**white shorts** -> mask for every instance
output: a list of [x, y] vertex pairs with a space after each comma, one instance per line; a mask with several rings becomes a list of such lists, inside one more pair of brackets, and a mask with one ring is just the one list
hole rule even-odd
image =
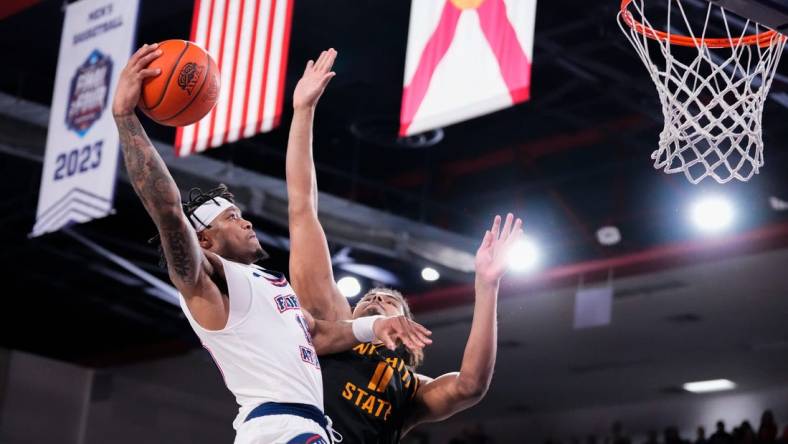
[[242, 424], [237, 431], [234, 444], [330, 444], [329, 440], [324, 429], [315, 421], [298, 416], [286, 415], [269, 415], [252, 419]]

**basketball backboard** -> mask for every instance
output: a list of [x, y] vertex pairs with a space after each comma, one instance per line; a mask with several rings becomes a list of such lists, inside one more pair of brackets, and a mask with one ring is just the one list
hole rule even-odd
[[748, 18], [762, 25], [767, 26], [781, 33], [788, 33], [788, 0], [711, 0], [711, 2], [743, 17]]

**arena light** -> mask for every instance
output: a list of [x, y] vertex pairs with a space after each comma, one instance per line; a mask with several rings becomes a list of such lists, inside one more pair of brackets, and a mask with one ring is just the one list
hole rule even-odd
[[534, 270], [538, 264], [540, 257], [538, 245], [533, 240], [527, 237], [524, 237], [513, 245], [508, 257], [509, 267], [512, 271], [519, 272], [524, 272]]
[[422, 269], [421, 274], [422, 278], [426, 281], [432, 282], [437, 280], [441, 277], [440, 276], [439, 272], [433, 268], [429, 267], [426, 267]]
[[683, 384], [683, 389], [693, 393], [704, 393], [728, 390], [734, 389], [737, 386], [734, 382], [727, 379], [718, 379], [714, 380], [710, 380], [690, 382]]
[[691, 208], [691, 219], [696, 226], [703, 231], [710, 232], [719, 232], [724, 230], [732, 224], [734, 217], [734, 207], [728, 199], [718, 196], [713, 196], [700, 199], [693, 204]]
[[784, 211], [788, 210], [788, 202], [775, 196], [770, 196], [769, 201], [771, 208], [776, 211]]
[[344, 296], [348, 298], [353, 297], [357, 295], [361, 292], [361, 286], [359, 281], [355, 277], [349, 276], [345, 276], [338, 280], [337, 285], [340, 291]]
[[621, 234], [619, 229], [615, 226], [603, 226], [597, 230], [596, 234], [598, 242], [602, 245], [606, 246], [610, 246], [618, 244], [621, 240]]

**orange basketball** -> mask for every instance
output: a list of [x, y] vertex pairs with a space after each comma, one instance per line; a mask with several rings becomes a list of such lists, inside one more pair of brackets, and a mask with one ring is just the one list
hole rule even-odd
[[144, 81], [138, 106], [145, 114], [158, 123], [169, 126], [184, 126], [196, 122], [206, 115], [213, 108], [217, 101], [220, 87], [220, 74], [215, 62], [207, 52], [192, 42], [174, 39], [164, 41], [158, 44], [162, 55], [149, 64], [148, 68], [161, 68], [161, 73], [157, 76]]

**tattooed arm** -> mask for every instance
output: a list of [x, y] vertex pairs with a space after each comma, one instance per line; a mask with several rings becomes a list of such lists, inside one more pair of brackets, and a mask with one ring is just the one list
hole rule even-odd
[[139, 99], [142, 80], [159, 75], [159, 70], [147, 68], [148, 64], [162, 53], [155, 44], [143, 46], [132, 56], [120, 76], [113, 104], [113, 113], [119, 134], [120, 144], [126, 168], [133, 187], [158, 229], [172, 282], [185, 297], [192, 313], [200, 324], [207, 328], [221, 327], [226, 323], [227, 309], [218, 286], [213, 281], [215, 258], [206, 256], [199, 244], [198, 237], [182, 212], [180, 192], [165, 164], [152, 144], [135, 114], [134, 109]]

